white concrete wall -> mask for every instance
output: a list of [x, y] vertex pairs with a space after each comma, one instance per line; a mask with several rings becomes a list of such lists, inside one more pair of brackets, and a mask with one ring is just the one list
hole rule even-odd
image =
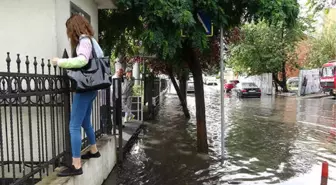
[[[56, 4], [56, 29], [58, 45], [57, 46], [57, 55], [61, 57], [65, 48], [67, 50], [69, 54], [71, 53], [69, 41], [66, 34], [66, 27], [65, 25], [66, 21], [70, 16], [70, 0], [53, 0]], [[71, 0], [71, 2], [72, 2], [84, 11], [90, 15], [91, 19], [91, 25], [92, 25], [95, 32], [95, 37], [97, 40], [98, 36], [98, 13], [97, 4], [93, 1], [95, 0]]]
[[[57, 42], [56, 38], [55, 11], [54, 0], [0, 0], [0, 21], [1, 25], [0, 32], [0, 69], [1, 71], [5, 70], [6, 62], [5, 64], [6, 52], [11, 52], [14, 62], [16, 59], [16, 54], [19, 53], [23, 56], [29, 55], [38, 57], [39, 61], [42, 58], [49, 58], [56, 54]], [[15, 72], [14, 68], [15, 64], [12, 69]], [[33, 70], [32, 66], [30, 69]]]
[[[6, 62], [7, 52], [11, 52], [11, 72], [17, 72], [16, 55], [17, 53], [21, 54], [21, 72], [26, 73], [25, 56], [30, 55], [30, 65], [29, 69], [30, 73], [34, 73], [33, 57], [36, 56], [38, 64], [38, 74], [42, 71], [40, 66], [42, 58], [49, 59], [56, 56], [61, 57], [65, 47], [70, 52], [70, 45], [66, 33], [65, 21], [70, 17], [70, 0], [4, 0], [0, 0], [0, 42], [0, 72], [7, 71], [7, 64]], [[32, 158], [35, 162], [39, 160], [37, 146], [38, 137], [42, 137], [37, 134], [37, 113], [35, 105], [31, 110], [32, 140], [34, 145], [33, 150], [30, 150], [30, 143], [28, 117], [29, 113], [27, 107], [23, 107], [21, 115], [13, 108], [12, 117], [10, 117], [10, 112], [8, 107], [0, 106], [1, 123], [3, 124], [0, 129], [4, 143], [3, 153], [5, 154], [4, 160], [18, 160], [23, 157], [28, 161]], [[90, 15], [92, 24], [96, 33], [95, 37], [97, 38], [98, 24], [98, 11], [97, 6], [94, 0], [71, 0], [76, 5]], [[51, 142], [51, 130], [50, 111], [48, 107], [43, 115], [46, 117], [44, 129], [47, 128], [47, 136], [44, 136], [48, 143]], [[52, 157], [51, 143], [43, 147], [49, 153], [44, 155], [46, 160]], [[21, 138], [24, 142], [23, 146], [24, 154], [21, 150], [20, 157], [18, 150], [19, 144], [22, 145]], [[64, 134], [60, 127], [57, 133], [61, 138]], [[55, 143], [63, 146], [63, 140], [60, 140]], [[22, 128], [20, 127], [21, 121], [16, 118], [22, 116]], [[94, 120], [99, 120], [99, 110]], [[24, 81], [22, 85], [24, 89], [28, 82]], [[61, 113], [59, 112], [58, 120], [61, 120]], [[60, 151], [56, 151], [57, 154], [64, 150], [60, 147]], [[23, 133], [17, 133], [17, 130], [23, 130]], [[7, 130], [8, 135], [7, 140], [5, 134]], [[49, 71], [44, 67], [45, 73]], [[3, 117], [6, 111], [7, 116]], [[9, 176], [13, 172], [8, 172]], [[49, 99], [48, 95], [44, 98]], [[32, 151], [33, 156], [29, 155]], [[10, 139], [13, 135], [13, 141]], [[47, 66], [47, 59], [45, 63]], [[14, 153], [12, 158], [12, 151]], [[7, 152], [10, 154], [8, 157]]]
[[307, 79], [307, 85], [305, 91], [306, 96], [308, 94], [310, 94], [319, 93], [321, 90], [319, 73], [319, 69], [313, 69], [309, 70], [300, 70], [299, 79], [299, 86], [298, 95], [301, 96], [303, 79], [305, 76]]
[[226, 68], [226, 70], [224, 72], [224, 79], [228, 82], [231, 80], [235, 80], [236, 78], [234, 73], [232, 69], [230, 68]]
[[[0, 70], [2, 71], [6, 70], [6, 52], [10, 52], [12, 60], [16, 61], [16, 54], [21, 54], [21, 60], [25, 61], [25, 57], [26, 55], [30, 56], [30, 61], [33, 62], [33, 57], [36, 56], [39, 64], [41, 63], [41, 58], [49, 59], [55, 56], [61, 57], [64, 49], [66, 48], [70, 53], [70, 47], [66, 32], [65, 22], [70, 17], [70, 0], [0, 0], [0, 20], [1, 24], [0, 35], [0, 40], [2, 44], [0, 46]], [[95, 37], [97, 38], [98, 26], [98, 12], [97, 5], [94, 0], [71, 0], [71, 1], [90, 15], [92, 24], [96, 33]], [[12, 72], [16, 72], [16, 63], [14, 61], [11, 67]], [[23, 73], [26, 69], [24, 63], [23, 62], [21, 69]], [[32, 64], [30, 68], [31, 73], [34, 69]]]

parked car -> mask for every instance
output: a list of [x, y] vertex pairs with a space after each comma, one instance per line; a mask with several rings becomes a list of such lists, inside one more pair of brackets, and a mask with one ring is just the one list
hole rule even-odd
[[226, 92], [231, 92], [231, 91], [235, 86], [237, 84], [230, 82], [229, 83], [225, 83], [224, 86], [225, 93]]
[[299, 77], [292, 77], [288, 79], [286, 83], [287, 85], [288, 90], [293, 92], [298, 91], [299, 83]]
[[255, 97], [260, 98], [261, 96], [261, 90], [255, 83], [251, 82], [243, 82], [236, 85], [235, 91], [238, 97], [242, 98], [249, 97]]
[[207, 76], [206, 85], [218, 85], [218, 79], [217, 81], [216, 77], [210, 76], [208, 78]]
[[191, 93], [195, 91], [194, 86], [193, 76], [189, 76], [189, 80], [187, 82], [187, 93]]

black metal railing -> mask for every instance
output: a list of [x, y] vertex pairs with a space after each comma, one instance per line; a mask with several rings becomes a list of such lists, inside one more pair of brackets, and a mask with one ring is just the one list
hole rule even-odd
[[113, 120], [114, 126], [112, 130], [113, 130], [113, 134], [117, 134], [118, 136], [118, 160], [120, 163], [123, 159], [123, 139], [122, 132], [123, 134], [122, 127], [122, 106], [121, 87], [121, 79], [115, 78], [117, 79], [113, 79], [112, 89], [112, 93], [113, 111], [112, 109], [113, 115]]
[[149, 75], [145, 80], [145, 103], [148, 103], [149, 117], [149, 119], [154, 119], [159, 109], [160, 101], [162, 101], [162, 99], [167, 91], [168, 86], [167, 85], [167, 81], [166, 79], [154, 78], [154, 76], [153, 75]]
[[[15, 185], [28, 184], [34, 184], [52, 172], [64, 162], [66, 158], [71, 159], [70, 153], [71, 149], [70, 145], [69, 126], [72, 96], [71, 85], [65, 73], [62, 69], [52, 66], [49, 60], [42, 60], [38, 61], [36, 57], [31, 60], [27, 55], [23, 62], [19, 54], [13, 60], [8, 52], [6, 62], [7, 69], [3, 70], [0, 69], [0, 162], [0, 185], [4, 185], [11, 184]], [[103, 133], [112, 134], [113, 126], [111, 115], [111, 94], [110, 89], [100, 91], [93, 105], [92, 122], [97, 138], [101, 137]], [[83, 131], [83, 148], [88, 145]], [[63, 58], [67, 57], [66, 50]]]
[[154, 96], [152, 101], [153, 103], [153, 111], [155, 115], [158, 111], [160, 106], [160, 102], [164, 99], [161, 98], [164, 98], [167, 91], [168, 90], [167, 81], [166, 79], [156, 79], [154, 82]]

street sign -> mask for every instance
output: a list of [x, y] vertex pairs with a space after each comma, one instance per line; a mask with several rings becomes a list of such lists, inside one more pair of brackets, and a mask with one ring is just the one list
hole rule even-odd
[[[197, 17], [200, 22], [205, 30], [207, 37], [212, 37], [213, 35], [213, 25], [210, 17], [203, 12], [198, 12], [197, 15]], [[188, 36], [184, 34], [183, 30], [181, 30], [181, 35], [182, 37], [186, 37]]]
[[203, 12], [199, 12], [198, 14], [197, 12], [197, 16], [199, 20], [202, 24], [202, 25], [204, 28], [206, 32], [207, 36], [213, 36], [213, 25], [211, 21], [210, 17]]

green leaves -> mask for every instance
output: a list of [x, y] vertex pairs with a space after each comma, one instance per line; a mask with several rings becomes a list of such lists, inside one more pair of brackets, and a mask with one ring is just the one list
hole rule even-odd
[[260, 22], [256, 24], [246, 24], [242, 29], [242, 33], [243, 39], [236, 43], [230, 44], [230, 50], [229, 65], [233, 67], [235, 71], [241, 73], [245, 73], [249, 75], [258, 75], [264, 73], [277, 73], [281, 71], [283, 64], [287, 62], [294, 54], [296, 43], [301, 38], [297, 35], [302, 34], [295, 29], [281, 27], [282, 25], [269, 25], [264, 22]]
[[315, 13], [319, 12], [327, 8], [328, 8], [329, 4], [330, 6], [329, 0], [307, 0], [307, 1], [306, 5], [310, 8], [308, 9], [312, 11]]
[[[227, 31], [236, 26], [238, 26], [247, 21], [260, 21], [264, 20], [264, 24], [273, 25], [283, 25], [287, 28], [291, 28], [298, 15], [298, 5], [296, 0], [276, 0], [272, 1], [266, 0], [165, 0], [117, 0], [118, 10], [100, 10], [99, 14], [100, 36], [100, 41], [108, 52], [112, 50], [118, 56], [119, 54], [131, 56], [139, 53], [140, 48], [133, 43], [136, 41], [142, 41], [142, 47], [146, 53], [155, 54], [163, 61], [168, 61], [185, 62], [187, 53], [183, 52], [185, 46], [192, 47], [199, 52], [198, 57], [204, 61], [210, 62], [211, 65], [217, 63], [217, 53], [214, 58], [210, 53], [216, 50], [211, 45], [213, 39], [218, 39], [219, 29], [222, 25]], [[210, 16], [214, 26], [214, 37], [210, 38], [206, 37], [205, 31], [201, 24], [197, 18], [197, 11], [204, 11]], [[188, 35], [187, 39], [181, 36], [181, 30]], [[203, 62], [206, 68], [211, 67]], [[258, 40], [262, 41], [262, 37]]]
[[299, 5], [297, 1], [289, 0], [274, 0], [271, 2], [267, 0], [261, 0], [260, 3], [260, 7], [261, 5], [260, 11], [258, 11], [257, 15], [268, 22], [275, 25], [279, 23], [279, 22], [283, 22], [285, 27], [291, 27], [295, 25], [297, 17], [298, 17], [299, 13]]
[[322, 66], [322, 64], [323, 64], [331, 60], [336, 59], [336, 31], [335, 33], [336, 28], [336, 24], [334, 24], [329, 27], [325, 28], [323, 32], [319, 34], [315, 37], [310, 37], [308, 40], [309, 46], [309, 50], [306, 63], [307, 67], [314, 68], [318, 68]]

